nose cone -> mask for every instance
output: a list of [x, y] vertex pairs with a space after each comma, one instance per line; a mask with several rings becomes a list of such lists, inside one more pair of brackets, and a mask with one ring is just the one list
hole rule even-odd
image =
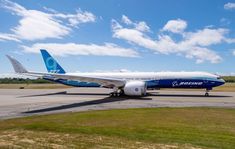
[[225, 84], [225, 80], [224, 79], [220, 79], [224, 82]]
[[219, 86], [223, 85], [224, 83], [225, 85], [225, 80], [224, 79], [220, 79], [218, 82]]
[[225, 80], [223, 79], [221, 79], [222, 83], [225, 84]]

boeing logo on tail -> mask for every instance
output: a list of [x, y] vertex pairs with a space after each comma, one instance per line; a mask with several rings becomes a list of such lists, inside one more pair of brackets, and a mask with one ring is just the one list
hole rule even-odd
[[51, 72], [54, 73], [52, 72], [56, 73], [60, 71], [58, 70], [57, 69], [57, 64], [52, 57], [48, 57], [46, 60], [46, 65], [49, 70], [50, 68], [50, 72]]

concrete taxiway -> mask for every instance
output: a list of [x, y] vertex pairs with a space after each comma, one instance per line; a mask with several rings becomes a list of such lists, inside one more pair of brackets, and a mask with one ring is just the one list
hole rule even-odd
[[33, 115], [45, 114], [63, 112], [69, 112], [95, 110], [113, 109], [136, 108], [159, 107], [220, 107], [235, 108], [235, 92], [214, 92], [210, 93], [211, 97], [204, 97], [204, 91], [176, 91], [170, 90], [150, 91], [150, 95], [141, 98], [135, 97], [108, 97], [111, 90], [107, 89], [99, 88], [71, 88], [69, 89], [20, 89], [0, 89], [0, 119], [4, 119], [18, 117]]

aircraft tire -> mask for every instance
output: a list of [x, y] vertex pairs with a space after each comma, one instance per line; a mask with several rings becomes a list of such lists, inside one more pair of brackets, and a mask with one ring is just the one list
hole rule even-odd
[[209, 95], [209, 93], [205, 93], [205, 96], [208, 97]]

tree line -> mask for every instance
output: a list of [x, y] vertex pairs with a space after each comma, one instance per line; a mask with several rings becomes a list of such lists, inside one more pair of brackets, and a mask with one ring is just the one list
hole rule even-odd
[[26, 78], [28, 79], [18, 78], [1, 78], [0, 80], [0, 84], [53, 84], [53, 82], [45, 80], [40, 78], [36, 79], [32, 79]]

